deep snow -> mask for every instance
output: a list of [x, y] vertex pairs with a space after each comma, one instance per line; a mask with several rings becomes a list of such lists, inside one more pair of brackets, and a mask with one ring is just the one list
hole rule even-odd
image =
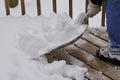
[[[68, 15], [64, 14], [57, 15], [53, 14], [52, 14], [48, 17], [43, 16], [37, 17], [31, 17], [27, 16], [19, 17], [10, 16], [6, 17], [1, 17], [0, 20], [0, 30], [0, 76], [0, 80], [70, 80], [74, 78], [77, 80], [83, 80], [84, 78], [84, 74], [87, 70], [86, 68], [78, 66], [79, 65], [67, 65], [65, 61], [56, 61], [52, 63], [48, 63], [44, 55], [43, 54], [56, 47], [69, 41], [73, 39], [77, 36], [81, 34], [85, 29], [86, 25], [82, 25], [74, 24], [74, 22]], [[39, 57], [37, 56], [40, 56], [38, 60], [33, 60], [33, 58]]]
[[[10, 9], [11, 13], [11, 15], [7, 17], [2, 17], [5, 16], [5, 11], [4, 0], [0, 0], [0, 45], [0, 80], [70, 80], [74, 78], [77, 80], [83, 80], [84, 78], [84, 73], [87, 72], [87, 69], [78, 65], [80, 63], [76, 63], [76, 65], [67, 65], [65, 61], [56, 61], [52, 63], [48, 63], [46, 58], [43, 54], [55, 48], [60, 45], [65, 43], [73, 39], [82, 33], [87, 25], [81, 25], [74, 23], [74, 21], [66, 14], [55, 15], [53, 12], [49, 17], [49, 15], [52, 11], [52, 7], [51, 2], [53, 0], [47, 1], [49, 0], [41, 0], [43, 4], [42, 5], [42, 12], [45, 16], [42, 15], [38, 17], [36, 17], [37, 14], [36, 9], [36, 5], [35, 0], [25, 0], [26, 8], [26, 15], [22, 17], [20, 17], [21, 13], [20, 6], [15, 7], [17, 8]], [[62, 8], [64, 6], [59, 7], [58, 7], [59, 13], [63, 13], [64, 11], [68, 14], [68, 8], [68, 4], [65, 4], [69, 1], [67, 0], [64, 2], [64, 0], [59, 0], [57, 3], [59, 6], [61, 1], [65, 6], [66, 7]], [[79, 9], [75, 9], [74, 17], [79, 14], [81, 10], [84, 11], [82, 8], [85, 8], [79, 6], [80, 10], [79, 12]], [[37, 58], [36, 57], [39, 59], [37, 60], [33, 60], [33, 58]], [[77, 0], [73, 0], [77, 2], [79, 1]], [[73, 5], [77, 7], [78, 7], [77, 5]], [[75, 4], [75, 3], [76, 2], [72, 3]], [[83, 2], [85, 1], [80, 1]], [[18, 17], [13, 17], [16, 16]]]

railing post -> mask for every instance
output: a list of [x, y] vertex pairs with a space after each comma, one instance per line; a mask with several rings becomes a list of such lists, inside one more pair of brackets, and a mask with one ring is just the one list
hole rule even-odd
[[105, 26], [105, 6], [103, 6], [102, 9], [102, 17], [101, 22], [101, 26]]
[[85, 7], [85, 11], [87, 14], [87, 8], [89, 1], [90, 0], [86, 0]]
[[24, 0], [21, 0], [21, 11], [22, 15], [25, 15], [25, 4]]
[[[86, 0], [85, 7], [85, 13], [87, 13], [87, 9], [89, 2], [89, 0]], [[88, 18], [87, 23], [89, 26], [89, 17], [86, 18]]]
[[69, 14], [72, 19], [73, 15], [73, 10], [72, 7], [73, 9], [72, 1], [73, 0], [69, 0]]
[[9, 4], [9, 0], [5, 0], [5, 5], [6, 13], [7, 17], [10, 13]]
[[36, 0], [37, 8], [37, 15], [39, 16], [41, 13], [41, 4], [40, 0]]
[[53, 0], [53, 10], [56, 14], [57, 12], [56, 1], [57, 0]]

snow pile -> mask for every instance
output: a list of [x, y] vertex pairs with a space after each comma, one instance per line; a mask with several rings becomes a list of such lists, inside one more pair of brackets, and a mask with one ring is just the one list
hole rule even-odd
[[[84, 74], [87, 70], [86, 68], [75, 65], [66, 65], [66, 62], [64, 61], [56, 61], [52, 63], [48, 63], [46, 59], [43, 54], [48, 51], [53, 49], [58, 46], [72, 40], [73, 39], [82, 33], [85, 29], [85, 25], [81, 25], [81, 26], [76, 24], [75, 26], [74, 22], [68, 16], [64, 15], [51, 15], [48, 17], [43, 16], [32, 18], [28, 16], [20, 17], [15, 17], [11, 16], [7, 17], [1, 17], [0, 20], [0, 46], [0, 80], [70, 80], [74, 79], [79, 80], [83, 80], [84, 78]], [[37, 60], [33, 60], [34, 57], [37, 57], [40, 56]]]
[[[42, 55], [54, 49], [59, 46], [64, 44], [70, 41], [71, 41], [80, 35], [85, 31], [86, 27], [86, 25], [82, 25], [74, 24], [74, 20], [73, 22], [72, 20], [67, 14], [57, 15], [54, 14], [48, 17], [43, 17], [43, 16], [39, 18], [43, 18], [41, 20], [37, 20], [40, 22], [37, 23], [33, 20], [37, 26], [25, 27], [19, 37], [19, 48], [26, 53], [28, 53], [30, 56], [35, 57]], [[29, 24], [30, 26], [30, 23]]]

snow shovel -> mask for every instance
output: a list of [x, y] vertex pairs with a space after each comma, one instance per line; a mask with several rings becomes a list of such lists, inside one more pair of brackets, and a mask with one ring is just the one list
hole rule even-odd
[[53, 52], [61, 49], [72, 44], [81, 38], [82, 35], [86, 32], [88, 25], [88, 13], [80, 13], [80, 14], [77, 19], [76, 18], [75, 24], [82, 25], [86, 25], [86, 27], [84, 27], [84, 29], [79, 36], [78, 36], [74, 39], [66, 43], [61, 45], [50, 51], [51, 54]]
[[[66, 38], [64, 40], [66, 41], [60, 41], [63, 42], [55, 46], [52, 46], [52, 49], [51, 47], [49, 48], [51, 49], [47, 48], [45, 50], [44, 49], [42, 53], [42, 50], [39, 55], [38, 53], [38, 56], [32, 59], [38, 60], [36, 59], [39, 59], [40, 56], [45, 55], [47, 56], [45, 57], [49, 57], [49, 56], [54, 54], [54, 52], [56, 52], [74, 43], [81, 38], [84, 33], [86, 32], [88, 25], [88, 14], [86, 13], [81, 13], [73, 23], [74, 23], [74, 25], [72, 25], [73, 29], [75, 24], [75, 26], [76, 28], [75, 29], [77, 30], [78, 34], [75, 36], [74, 37], [70, 36], [68, 37], [72, 37], [68, 40], [65, 40], [68, 38], [63, 37]], [[70, 32], [70, 33], [67, 34], [75, 35], [75, 34]], [[78, 26], [76, 26], [77, 23]], [[56, 44], [55, 42], [54, 44]], [[82, 25], [84, 26], [81, 26]]]

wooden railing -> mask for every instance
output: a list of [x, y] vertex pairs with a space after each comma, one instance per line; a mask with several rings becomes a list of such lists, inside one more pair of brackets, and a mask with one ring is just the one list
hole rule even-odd
[[[36, 0], [36, 4], [37, 14], [38, 16], [41, 15], [41, 1], [40, 0]], [[24, 15], [26, 14], [25, 5], [25, 1], [24, 0], [20, 0], [21, 8], [21, 14]], [[73, 4], [72, 6], [73, 2], [72, 1], [74, 0], [69, 0], [69, 14], [72, 19], [73, 15]], [[10, 0], [5, 0], [6, 16], [7, 14], [7, 16], [10, 15], [10, 11], [9, 6], [10, 8], [9, 1]], [[104, 6], [102, 9], [102, 16], [100, 17], [102, 17], [101, 21], [101, 25], [104, 26], [105, 26], [105, 15]], [[56, 14], [57, 12], [57, 5], [56, 0], [51, 1], [53, 2], [53, 10]], [[86, 7], [85, 8], [85, 12], [87, 12], [87, 10], [88, 0], [86, 0], [86, 4], [85, 2]]]

